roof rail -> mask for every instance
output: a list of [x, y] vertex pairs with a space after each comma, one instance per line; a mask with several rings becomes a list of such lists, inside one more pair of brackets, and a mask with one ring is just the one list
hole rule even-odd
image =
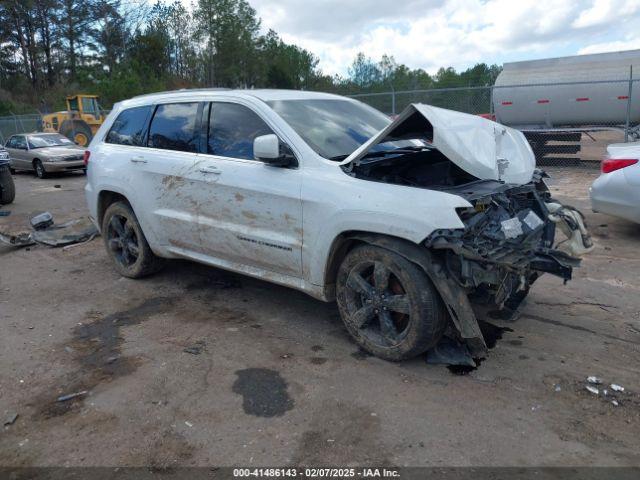
[[174, 90], [158, 92], [149, 93], [135, 96], [130, 98], [140, 98], [157, 95], [177, 93], [184, 92], [196, 92], [219, 91], [229, 91], [234, 89], [229, 88], [219, 87], [212, 87], [210, 88], [198, 88], [190, 89], [186, 88]]

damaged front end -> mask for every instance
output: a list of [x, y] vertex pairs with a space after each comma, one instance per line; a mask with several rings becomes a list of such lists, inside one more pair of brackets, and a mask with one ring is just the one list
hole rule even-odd
[[[472, 204], [472, 208], [460, 209], [458, 214], [465, 225], [465, 229], [447, 230], [436, 230], [425, 240], [424, 245], [433, 251], [445, 269], [448, 275], [467, 295], [474, 307], [482, 305], [502, 311], [501, 318], [512, 318], [535, 280], [544, 272], [558, 276], [566, 281], [571, 279], [572, 269], [580, 264], [580, 256], [592, 248], [591, 240], [587, 233], [581, 215], [574, 209], [560, 204], [553, 200], [542, 178], [543, 173], [537, 170], [531, 183], [523, 185], [513, 185], [490, 180], [481, 180], [463, 186], [450, 188], [445, 191], [462, 196]], [[556, 242], [556, 226], [559, 222], [568, 238]]]
[[[535, 169], [535, 158], [522, 134], [510, 128], [473, 116], [422, 105], [411, 105], [391, 124], [350, 156], [343, 165], [345, 173], [364, 180], [424, 188], [460, 196], [472, 206], [456, 210], [465, 228], [434, 230], [423, 242], [424, 250], [401, 252], [423, 268], [435, 285], [448, 309], [454, 328], [449, 335], [453, 340], [462, 342], [474, 358], [483, 358], [488, 350], [477, 320], [487, 315], [504, 319], [514, 319], [531, 286], [542, 273], [551, 273], [566, 281], [572, 278], [572, 269], [580, 264], [580, 256], [591, 250], [593, 246], [580, 212], [553, 199], [544, 181], [545, 173]], [[374, 151], [377, 145], [400, 140], [411, 140], [416, 144], [381, 153]], [[559, 229], [566, 238], [558, 240], [555, 233]]]

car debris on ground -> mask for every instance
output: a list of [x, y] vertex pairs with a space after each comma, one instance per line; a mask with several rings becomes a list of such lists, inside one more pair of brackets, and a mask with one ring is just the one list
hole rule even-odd
[[50, 212], [44, 212], [31, 217], [29, 221], [32, 230], [27, 230], [22, 227], [17, 227], [14, 225], [5, 227], [0, 230], [0, 241], [12, 247], [23, 247], [32, 245], [37, 243], [53, 247], [61, 247], [90, 241], [100, 234], [92, 221], [87, 217], [68, 221], [62, 224], [56, 225]]
[[196, 342], [192, 345], [188, 346], [183, 349], [183, 352], [188, 353], [194, 355], [200, 355], [206, 346], [206, 343], [203, 341], [199, 341], [197, 342]]
[[65, 395], [60, 396], [55, 400], [58, 402], [63, 402], [68, 401], [85, 395], [89, 392], [85, 390], [82, 391], [73, 393]]
[[19, 416], [19, 414], [15, 412], [11, 412], [7, 417], [4, 422], [4, 426], [9, 426], [15, 423], [15, 422]]
[[30, 222], [31, 225], [34, 230], [41, 230], [49, 227], [54, 224], [53, 217], [50, 212], [44, 212], [31, 217]]
[[35, 242], [54, 247], [59, 247], [72, 244], [88, 242], [98, 235], [98, 230], [88, 216], [80, 219], [70, 221], [60, 225], [54, 225], [45, 229], [35, 231], [32, 235]]
[[599, 389], [590, 385], [588, 385], [584, 388], [595, 395], [599, 395]]
[[476, 363], [469, 352], [467, 346], [453, 338], [446, 336], [444, 336], [437, 345], [427, 351], [425, 361], [430, 364], [445, 365], [465, 365], [471, 367], [477, 367]]
[[14, 247], [25, 247], [31, 245], [35, 243], [31, 236], [31, 232], [27, 230], [21, 229], [16, 229], [9, 227], [5, 227], [0, 232], [0, 241], [9, 246]]
[[616, 393], [623, 395], [625, 389], [623, 386], [613, 383], [609, 385], [610, 391], [608, 388], [596, 387], [596, 385], [600, 385], [604, 386], [604, 382], [601, 378], [594, 376], [589, 376], [585, 379], [587, 383], [584, 388], [591, 393], [601, 398], [607, 402], [610, 402], [615, 408], [621, 405], [619, 396], [616, 396]]

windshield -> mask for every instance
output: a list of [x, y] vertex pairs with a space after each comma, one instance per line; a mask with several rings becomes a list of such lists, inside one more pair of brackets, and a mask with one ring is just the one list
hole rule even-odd
[[[336, 160], [341, 160], [350, 154], [391, 122], [389, 118], [377, 110], [360, 102], [336, 99], [309, 99], [305, 100], [282, 100], [268, 101], [267, 104], [287, 122], [308, 144], [315, 151], [323, 157]], [[406, 141], [399, 142], [389, 142], [377, 145], [372, 151], [386, 150], [414, 144]]]
[[62, 135], [56, 134], [50, 134], [52, 135], [34, 136], [29, 136], [28, 139], [30, 149], [44, 148], [48, 147], [63, 146], [68, 146], [73, 145], [72, 141]]

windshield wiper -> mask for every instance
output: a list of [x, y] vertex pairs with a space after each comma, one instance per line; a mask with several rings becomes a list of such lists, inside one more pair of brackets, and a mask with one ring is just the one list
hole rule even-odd
[[[360, 159], [369, 158], [382, 157], [390, 155], [400, 155], [410, 153], [420, 152], [421, 151], [430, 150], [431, 148], [427, 146], [409, 146], [405, 147], [401, 147], [391, 150], [370, 151]], [[328, 158], [331, 160], [340, 161], [346, 159], [350, 154], [344, 154]]]

